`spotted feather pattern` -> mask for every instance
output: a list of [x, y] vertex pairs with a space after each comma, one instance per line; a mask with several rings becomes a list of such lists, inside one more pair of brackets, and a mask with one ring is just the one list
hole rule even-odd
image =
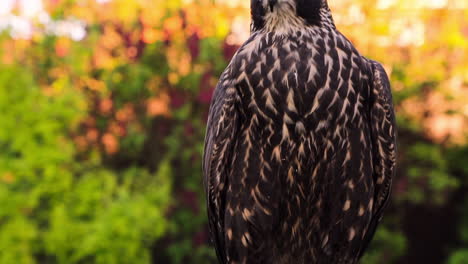
[[347, 39], [336, 30], [327, 5], [319, 9], [320, 23], [310, 23], [296, 14], [294, 5], [279, 5], [273, 13], [255, 11], [264, 15], [263, 26], [254, 29], [250, 38], [239, 50], [221, 77], [212, 100], [208, 122], [203, 165], [210, 231], [220, 263], [276, 263], [324, 263], [356, 263], [372, 238], [389, 196], [395, 164], [395, 121], [388, 78], [382, 66], [361, 56]]

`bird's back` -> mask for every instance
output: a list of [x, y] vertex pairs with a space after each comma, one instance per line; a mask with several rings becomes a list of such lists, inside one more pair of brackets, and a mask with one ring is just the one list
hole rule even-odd
[[238, 93], [239, 128], [233, 148], [229, 177], [229, 188], [226, 193], [226, 215], [225, 224], [228, 228], [227, 249], [233, 252], [253, 251], [250, 254], [257, 254], [258, 263], [354, 263], [359, 253], [361, 241], [370, 221], [373, 193], [371, 151], [368, 143], [370, 137], [366, 104], [369, 93], [366, 61], [359, 55], [348, 41], [338, 32], [317, 28], [284, 36], [277, 36], [272, 33], [254, 34], [233, 59], [228, 73], [235, 82], [235, 88]]

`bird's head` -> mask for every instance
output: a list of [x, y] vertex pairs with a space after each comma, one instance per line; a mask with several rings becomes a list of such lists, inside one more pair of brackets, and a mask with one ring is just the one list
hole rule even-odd
[[281, 23], [286, 24], [301, 22], [306, 25], [320, 25], [323, 19], [323, 9], [328, 10], [327, 0], [251, 0], [252, 31], [259, 30], [265, 28], [273, 29], [278, 26], [281, 26]]

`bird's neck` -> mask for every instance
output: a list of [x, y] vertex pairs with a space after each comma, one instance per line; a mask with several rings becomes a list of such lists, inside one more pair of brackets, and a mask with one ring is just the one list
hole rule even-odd
[[284, 5], [282, 6], [280, 5], [275, 8], [273, 12], [269, 13], [265, 16], [265, 21], [264, 30], [267, 32], [274, 32], [280, 34], [286, 34], [290, 32], [294, 32], [306, 26], [306, 24], [304, 20], [297, 16], [296, 11], [289, 6]]
[[[308, 27], [319, 27], [335, 29], [335, 25], [332, 16], [331, 12], [326, 1], [323, 1], [321, 6], [317, 8], [316, 13], [301, 17], [297, 11], [288, 5], [278, 5], [273, 11], [266, 14], [264, 18], [264, 25], [260, 30], [266, 32], [273, 32], [280, 35], [296, 32]], [[257, 31], [254, 28], [253, 31]]]

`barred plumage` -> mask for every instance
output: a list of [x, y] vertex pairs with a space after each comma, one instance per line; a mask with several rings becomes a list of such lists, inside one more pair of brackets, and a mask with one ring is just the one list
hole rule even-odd
[[213, 98], [208, 121], [203, 166], [210, 229], [220, 263], [324, 263], [356, 263], [372, 238], [389, 196], [395, 165], [395, 121], [388, 78], [381, 64], [362, 57], [347, 39], [336, 30], [326, 0], [252, 0], [252, 35], [238, 51], [221, 77]]

